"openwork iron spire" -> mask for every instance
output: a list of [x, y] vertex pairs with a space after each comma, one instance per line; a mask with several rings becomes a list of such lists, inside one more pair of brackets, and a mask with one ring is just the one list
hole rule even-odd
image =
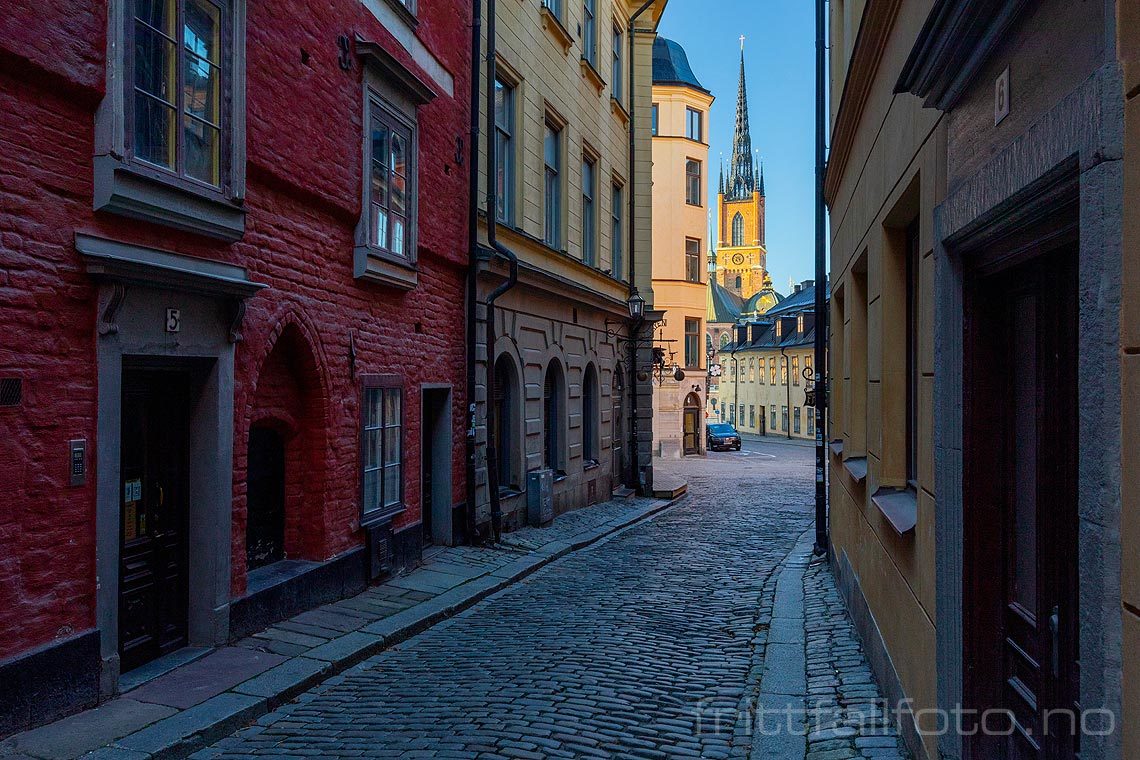
[[749, 123], [743, 48], [741, 54], [738, 97], [732, 155], [730, 166], [730, 173], [726, 190], [727, 200], [743, 200], [751, 198], [755, 185], [755, 180]]

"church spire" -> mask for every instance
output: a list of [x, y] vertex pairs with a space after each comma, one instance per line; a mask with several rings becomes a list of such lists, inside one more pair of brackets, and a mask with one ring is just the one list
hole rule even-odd
[[758, 191], [761, 197], [765, 197], [765, 188], [763, 168], [763, 164], [761, 161], [760, 165], [759, 180]]
[[732, 156], [730, 164], [730, 172], [726, 192], [729, 200], [742, 200], [750, 198], [755, 188], [755, 177], [753, 169], [751, 140], [749, 124], [743, 46], [742, 36], [738, 95]]
[[723, 155], [720, 162], [720, 167], [718, 189], [718, 193], [723, 195], [725, 192], [724, 170]]

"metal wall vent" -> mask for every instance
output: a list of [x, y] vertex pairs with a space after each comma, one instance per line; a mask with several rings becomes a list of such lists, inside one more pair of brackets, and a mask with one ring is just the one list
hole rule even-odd
[[22, 379], [18, 378], [2, 378], [0, 381], [0, 407], [11, 406], [18, 406], [22, 400]]

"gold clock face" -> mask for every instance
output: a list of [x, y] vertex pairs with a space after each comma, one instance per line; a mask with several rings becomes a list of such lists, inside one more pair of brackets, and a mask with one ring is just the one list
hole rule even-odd
[[742, 254], [738, 253], [733, 256], [732, 260], [733, 264], [738, 265], [743, 265], [745, 258]]

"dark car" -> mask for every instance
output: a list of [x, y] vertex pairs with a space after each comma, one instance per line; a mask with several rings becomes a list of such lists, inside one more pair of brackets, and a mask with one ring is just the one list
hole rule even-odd
[[712, 423], [707, 426], [707, 448], [714, 451], [721, 450], [741, 450], [741, 437], [733, 425], [726, 423]]

